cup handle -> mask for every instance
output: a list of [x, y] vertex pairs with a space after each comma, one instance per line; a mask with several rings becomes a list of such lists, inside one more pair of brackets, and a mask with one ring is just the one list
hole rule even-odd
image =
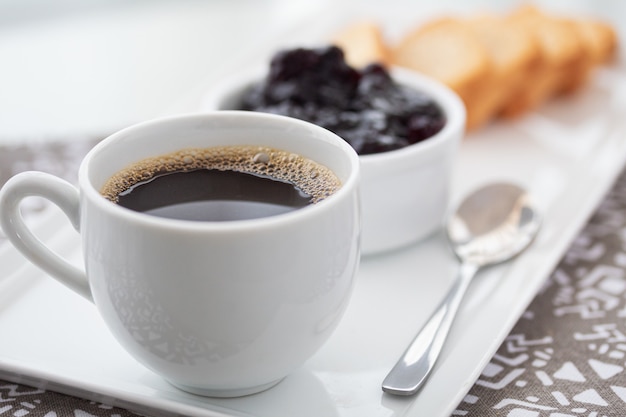
[[68, 182], [50, 174], [32, 171], [20, 173], [9, 179], [0, 191], [0, 224], [4, 232], [13, 245], [33, 263], [62, 283], [88, 300], [94, 302], [86, 274], [51, 250], [36, 237], [25, 224], [19, 208], [21, 201], [25, 198], [31, 196], [37, 196], [45, 198], [59, 207], [69, 219], [73, 227], [78, 231], [80, 227], [80, 202], [78, 189]]

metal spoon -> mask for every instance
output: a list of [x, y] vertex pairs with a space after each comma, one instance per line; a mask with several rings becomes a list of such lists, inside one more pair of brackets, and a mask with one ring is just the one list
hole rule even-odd
[[481, 267], [507, 261], [524, 250], [533, 240], [540, 227], [540, 219], [525, 190], [513, 184], [497, 183], [480, 188], [465, 199], [448, 222], [447, 234], [453, 250], [461, 261], [461, 265], [458, 277], [449, 292], [384, 380], [382, 386], [383, 391], [396, 395], [412, 395], [420, 389], [432, 370], [441, 350], [461, 301], [473, 277]]

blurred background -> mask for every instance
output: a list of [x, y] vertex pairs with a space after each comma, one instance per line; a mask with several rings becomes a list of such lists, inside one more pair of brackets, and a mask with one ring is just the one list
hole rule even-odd
[[[518, 1], [455, 1], [391, 0], [379, 1], [321, 0], [57, 0], [0, 0], [0, 145], [46, 140], [63, 141], [85, 137], [104, 136], [132, 123], [167, 114], [191, 111], [194, 97], [231, 72], [251, 63], [253, 57], [265, 54], [286, 40], [310, 39], [349, 18], [396, 16], [390, 31], [433, 14], [450, 11], [506, 10], [518, 5]], [[622, 0], [585, 1], [581, 0], [555, 1], [534, 2], [548, 10], [590, 14], [609, 20], [620, 30], [626, 17], [626, 9]]]

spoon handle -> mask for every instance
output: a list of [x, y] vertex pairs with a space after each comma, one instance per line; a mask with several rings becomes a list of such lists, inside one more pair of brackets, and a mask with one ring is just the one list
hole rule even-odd
[[457, 279], [448, 293], [406, 350], [402, 356], [383, 381], [382, 390], [390, 394], [406, 396], [414, 394], [419, 390], [431, 372], [440, 353], [459, 306], [471, 280], [480, 266], [470, 263], [462, 263]]

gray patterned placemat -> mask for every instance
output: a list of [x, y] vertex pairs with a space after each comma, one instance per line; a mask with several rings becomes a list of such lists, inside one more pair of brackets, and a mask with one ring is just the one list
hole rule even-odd
[[[623, 173], [538, 294], [499, 349], [453, 415], [473, 417], [626, 417], [626, 173]], [[125, 417], [136, 415], [125, 410], [52, 392], [0, 380], [0, 416], [88, 416]], [[0, 147], [0, 185], [17, 172], [33, 169], [46, 171], [75, 182], [79, 161], [99, 138], [86, 141], [21, 145]], [[43, 205], [36, 204], [26, 209], [33, 215], [43, 210]]]

